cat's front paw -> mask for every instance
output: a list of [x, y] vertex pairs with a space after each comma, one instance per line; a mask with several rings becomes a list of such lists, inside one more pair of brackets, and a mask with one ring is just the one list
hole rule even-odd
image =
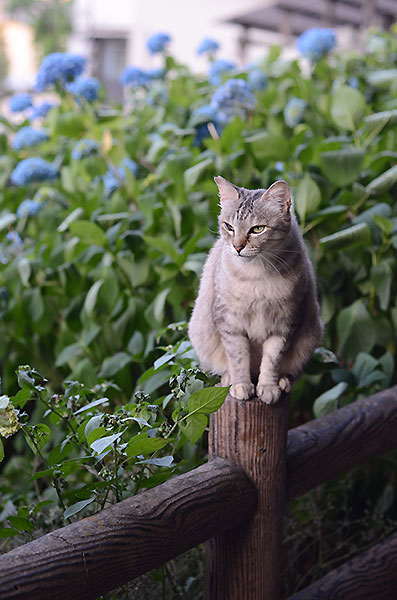
[[251, 383], [237, 383], [232, 385], [229, 391], [230, 395], [234, 398], [238, 400], [247, 400], [255, 394], [255, 386]]
[[256, 388], [256, 393], [258, 397], [262, 401], [267, 404], [272, 404], [276, 403], [279, 399], [281, 394], [281, 388], [276, 384], [258, 384]]
[[281, 390], [287, 393], [290, 392], [291, 388], [291, 382], [288, 376], [282, 376], [279, 380], [278, 384]]

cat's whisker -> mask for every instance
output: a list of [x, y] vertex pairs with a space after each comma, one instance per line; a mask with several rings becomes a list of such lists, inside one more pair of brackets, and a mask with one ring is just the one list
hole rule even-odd
[[274, 253], [267, 252], [268, 257], [269, 256], [273, 259], [277, 261], [278, 261], [279, 265], [284, 267], [285, 268], [287, 272], [292, 273], [294, 272], [294, 268], [284, 259], [278, 255]]
[[281, 276], [281, 274], [278, 268], [265, 256], [261, 254], [256, 255], [261, 259], [263, 263], [268, 265], [272, 267], [277, 273], [277, 274]]

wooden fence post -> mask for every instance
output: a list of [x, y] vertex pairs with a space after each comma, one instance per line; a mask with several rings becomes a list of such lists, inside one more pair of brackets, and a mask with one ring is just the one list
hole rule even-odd
[[209, 458], [223, 457], [241, 466], [257, 488], [257, 510], [253, 518], [245, 524], [212, 539], [207, 544], [206, 600], [279, 600], [280, 594], [281, 544], [285, 496], [286, 450], [288, 407], [289, 395], [284, 395], [276, 405], [267, 405], [257, 399], [246, 401], [237, 401], [229, 395], [220, 410], [211, 416], [209, 439]]

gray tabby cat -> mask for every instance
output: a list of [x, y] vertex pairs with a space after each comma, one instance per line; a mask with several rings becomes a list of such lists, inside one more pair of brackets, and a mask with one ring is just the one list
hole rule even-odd
[[291, 208], [291, 197], [288, 185], [283, 181], [278, 181], [267, 189], [249, 190], [236, 186], [219, 176], [214, 178], [220, 193], [219, 238], [211, 249], [203, 270], [199, 291], [189, 324], [189, 336], [203, 369], [221, 376], [222, 385], [231, 385], [230, 393], [235, 399], [244, 400], [256, 394], [264, 402], [270, 404], [277, 402], [282, 391], [289, 391], [292, 383], [301, 373], [302, 369], [321, 339], [323, 330], [316, 293], [315, 276], [299, 227]]

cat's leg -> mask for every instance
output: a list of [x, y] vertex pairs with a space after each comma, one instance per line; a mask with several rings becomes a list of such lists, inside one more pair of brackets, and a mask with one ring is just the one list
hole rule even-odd
[[282, 353], [285, 346], [285, 338], [277, 335], [273, 335], [266, 339], [262, 346], [262, 357], [256, 392], [258, 397], [264, 402], [268, 404], [276, 403], [280, 397], [282, 389], [281, 385], [287, 387], [287, 382], [279, 382], [279, 364]]
[[255, 392], [255, 388], [251, 381], [250, 370], [250, 350], [248, 338], [244, 335], [230, 332], [221, 332], [222, 343], [225, 349], [228, 363], [228, 373], [222, 377], [222, 383], [228, 376], [228, 381], [231, 386], [229, 394], [239, 400], [246, 400], [253, 396]]

